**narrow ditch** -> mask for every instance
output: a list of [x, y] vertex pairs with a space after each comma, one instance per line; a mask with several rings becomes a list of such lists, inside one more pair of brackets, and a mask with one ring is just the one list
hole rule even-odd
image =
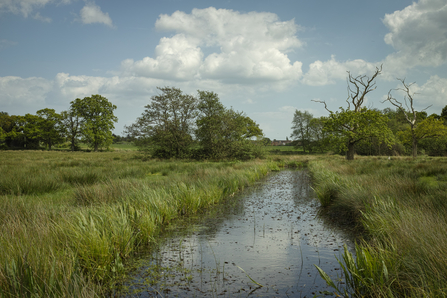
[[352, 249], [352, 238], [348, 231], [331, 225], [329, 220], [317, 216], [319, 204], [314, 195], [307, 171], [284, 170], [270, 175], [260, 182], [199, 217], [186, 219], [177, 225], [170, 226], [156, 251], [143, 257], [139, 267], [125, 284], [126, 292], [120, 297], [310, 297], [319, 296], [332, 297], [329, 293], [334, 290], [329, 288], [319, 275], [314, 263], [323, 269], [332, 279], [342, 282], [343, 278], [336, 256], [340, 259], [344, 242]]

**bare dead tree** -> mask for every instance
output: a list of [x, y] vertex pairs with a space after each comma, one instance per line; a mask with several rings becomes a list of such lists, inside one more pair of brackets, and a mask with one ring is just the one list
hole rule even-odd
[[[371, 77], [364, 75], [360, 75], [355, 77], [347, 70], [348, 75], [347, 82], [348, 98], [345, 100], [348, 104], [348, 110], [352, 109], [351, 108], [351, 103], [354, 107], [354, 112], [360, 112], [365, 99], [366, 95], [377, 88], [375, 80], [377, 76], [381, 74], [383, 65], [381, 65], [380, 68], [376, 66], [376, 70]], [[327, 107], [326, 101], [316, 100], [315, 99], [311, 101], [325, 104], [325, 108], [328, 112], [333, 113]]]
[[[356, 113], [362, 113], [362, 108], [366, 98], [366, 95], [377, 88], [375, 79], [382, 73], [382, 64], [380, 67], [376, 67], [375, 71], [371, 77], [364, 75], [354, 76], [348, 71], [347, 85], [348, 96], [346, 100], [348, 107], [345, 111], [348, 111]], [[347, 142], [347, 159], [350, 160], [354, 159], [355, 148], [355, 144], [364, 139], [370, 134], [374, 134], [372, 128], [370, 132], [363, 127], [359, 127], [363, 124], [357, 123], [350, 123], [349, 121], [343, 122], [338, 121], [337, 126], [339, 131], [349, 131], [350, 133]], [[327, 110], [334, 119], [337, 115], [330, 110], [329, 110], [325, 101], [317, 100], [312, 100], [312, 101], [324, 104], [325, 109]]]
[[354, 112], [359, 112], [361, 109], [365, 99], [366, 95], [377, 88], [375, 80], [378, 75], [382, 72], [382, 64], [380, 67], [376, 67], [375, 73], [370, 77], [365, 75], [361, 75], [353, 77], [349, 70], [348, 75], [347, 81], [348, 85], [347, 89], [348, 91], [348, 97], [346, 101], [348, 104], [348, 109], [350, 109], [351, 102], [354, 107]]
[[[403, 86], [402, 88], [391, 89], [388, 93], [387, 97], [382, 103], [389, 101], [392, 105], [396, 107], [403, 113], [406, 120], [410, 125], [411, 132], [412, 138], [412, 154], [414, 158], [417, 156], [417, 137], [415, 131], [417, 124], [417, 112], [414, 108], [414, 98], [413, 98], [416, 93], [411, 93], [410, 88], [415, 82], [409, 84], [405, 83], [405, 79], [396, 78], [401, 82]], [[405, 93], [403, 103], [392, 96], [392, 91], [402, 91]], [[420, 111], [421, 112], [431, 107], [431, 105]]]

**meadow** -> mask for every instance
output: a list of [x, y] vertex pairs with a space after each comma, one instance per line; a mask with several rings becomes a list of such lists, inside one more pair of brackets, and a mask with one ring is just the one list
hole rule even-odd
[[[416, 159], [405, 157], [358, 157], [353, 161], [347, 161], [341, 157], [334, 157], [309, 163], [309, 168], [313, 177], [314, 188], [323, 207], [323, 213], [356, 227], [361, 239], [357, 244], [355, 257], [346, 250], [340, 259], [345, 275], [345, 288], [340, 288], [337, 292], [344, 297], [447, 297], [447, 158], [421, 156]], [[337, 281], [327, 281], [337, 288]]]
[[[143, 160], [138, 153], [119, 150], [111, 152], [4, 151], [0, 153], [0, 261], [0, 297], [102, 297], [126, 271], [126, 266], [134, 254], [157, 242], [158, 235], [171, 223], [180, 217], [199, 213], [268, 174], [272, 170], [276, 171], [285, 165], [284, 161], [265, 160], [212, 162]], [[290, 165], [296, 165], [296, 161], [289, 161]]]
[[322, 206], [321, 213], [336, 221], [355, 228], [359, 236], [355, 257], [347, 251], [340, 258], [341, 268], [345, 271], [343, 288], [337, 288], [337, 281], [331, 281], [338, 294], [347, 297], [447, 297], [447, 159], [422, 156], [416, 159], [404, 157], [358, 157], [353, 161], [347, 161], [340, 155], [272, 155], [265, 160], [208, 162], [169, 160], [146, 160], [134, 150], [123, 148], [108, 152], [2, 151], [0, 157], [0, 297], [103, 297], [125, 275], [134, 256], [157, 242], [164, 229], [181, 217], [197, 214], [213, 206], [273, 171], [279, 171], [283, 166], [298, 167], [306, 163], [313, 179], [313, 187]]

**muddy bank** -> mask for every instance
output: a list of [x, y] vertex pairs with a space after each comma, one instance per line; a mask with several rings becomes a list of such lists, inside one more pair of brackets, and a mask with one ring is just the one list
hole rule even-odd
[[129, 291], [121, 297], [296, 297], [311, 297], [332, 291], [320, 277], [314, 265], [318, 265], [335, 280], [341, 277], [341, 270], [336, 258], [343, 250], [343, 243], [351, 245], [352, 239], [346, 231], [329, 225], [317, 216], [319, 204], [314, 196], [307, 173], [303, 171], [287, 171], [272, 174], [262, 181], [200, 217], [187, 219], [180, 225], [171, 227], [158, 249], [152, 254], [145, 256], [140, 267], [126, 284]]

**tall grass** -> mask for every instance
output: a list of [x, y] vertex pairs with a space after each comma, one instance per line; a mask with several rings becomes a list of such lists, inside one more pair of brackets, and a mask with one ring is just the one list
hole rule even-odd
[[82, 152], [6, 152], [0, 154], [0, 277], [0, 297], [102, 297], [116, 280], [126, 272], [126, 264], [139, 249], [155, 242], [163, 227], [180, 217], [199, 213], [261, 178], [280, 164], [300, 164], [292, 158], [279, 161], [272, 160], [241, 162], [148, 161], [142, 161], [134, 153], [118, 152], [88, 153]]
[[314, 179], [314, 188], [327, 213], [347, 219], [358, 227], [364, 237], [358, 248], [356, 261], [349, 257], [346, 250], [342, 262], [348, 272], [344, 275], [349, 283], [350, 278], [355, 281], [354, 285], [345, 296], [364, 297], [445, 297], [447, 293], [447, 158], [421, 158], [416, 159], [396, 158], [390, 160], [383, 158], [362, 158], [349, 162], [341, 159], [322, 160], [310, 163], [309, 167]]

